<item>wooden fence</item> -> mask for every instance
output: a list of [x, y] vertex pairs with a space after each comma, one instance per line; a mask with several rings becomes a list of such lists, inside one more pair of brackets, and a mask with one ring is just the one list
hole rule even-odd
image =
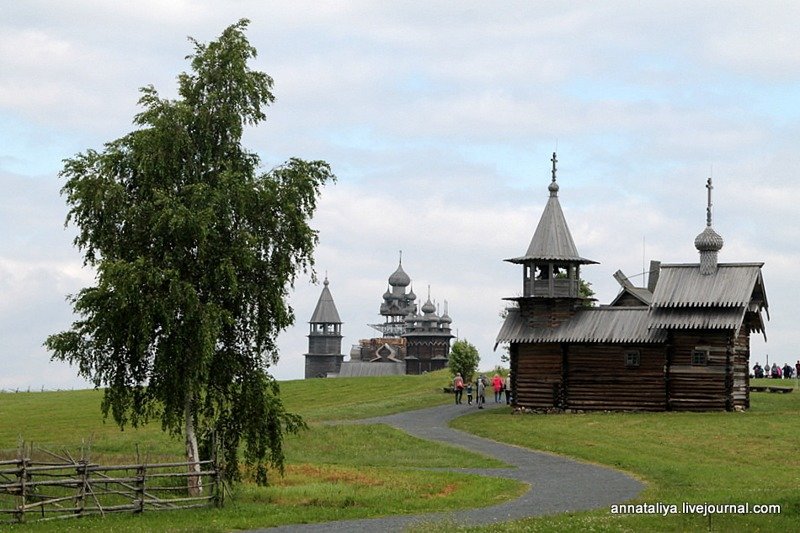
[[[75, 461], [44, 451], [56, 461], [30, 460], [30, 454], [21, 454], [14, 460], [0, 460], [0, 523], [23, 522], [30, 520], [50, 520], [116, 512], [140, 513], [146, 511], [170, 510], [223, 505], [224, 489], [220, 471], [214, 461], [161, 463], [151, 464], [146, 463], [103, 466], [82, 459]], [[200, 495], [190, 495], [187, 488], [190, 476], [199, 476], [202, 488]], [[189, 472], [189, 467], [196, 464], [201, 467], [199, 473]]]

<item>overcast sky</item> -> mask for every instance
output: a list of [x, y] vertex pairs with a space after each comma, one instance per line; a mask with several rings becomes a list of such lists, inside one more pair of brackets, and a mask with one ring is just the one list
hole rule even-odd
[[261, 155], [265, 171], [293, 156], [329, 161], [339, 181], [324, 189], [314, 224], [321, 239], [315, 256], [320, 285], [301, 277], [291, 299], [298, 323], [280, 337], [281, 361], [271, 371], [280, 380], [302, 378], [308, 325], [327, 270], [333, 296], [343, 321], [344, 349], [369, 335], [400, 250], [416, 294], [448, 302], [454, 330], [478, 347], [484, 369], [497, 364], [502, 350], [492, 351], [505, 298], [521, 292], [521, 267], [501, 261], [524, 254], [547, 199], [551, 153], [558, 147], [560, 201], [581, 256], [601, 262], [581, 269], [602, 303], [609, 303], [619, 290], [612, 272], [641, 273], [644, 261], [697, 262], [693, 239], [705, 226], [706, 179], [714, 172], [714, 228], [725, 240], [719, 262], [761, 261], [769, 303], [768, 342], [753, 334], [752, 361], [796, 362], [800, 335], [796, 326], [800, 256], [800, 5], [795, 2], [370, 2], [160, 1], [114, 2], [88, 1], [4, 2], [0, 19], [0, 389], [79, 388], [87, 386], [67, 364], [51, 363], [42, 342], [75, 320], [64, 297], [94, 282], [72, 241], [76, 230], [64, 227], [66, 208], [60, 194], [62, 160], [130, 132], [140, 86], [153, 84], [163, 96], [175, 96], [177, 73], [187, 69], [188, 35], [207, 42], [243, 16], [252, 20], [247, 36], [260, 53], [254, 66], [274, 77], [276, 100], [265, 123], [245, 136], [247, 147]]

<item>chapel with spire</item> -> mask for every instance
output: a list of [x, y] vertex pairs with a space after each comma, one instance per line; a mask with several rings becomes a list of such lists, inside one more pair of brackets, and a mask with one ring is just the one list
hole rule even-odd
[[329, 288], [329, 281], [326, 274], [321, 293], [314, 311], [309, 322], [308, 351], [305, 355], [305, 378], [326, 377], [330, 374], [338, 374], [342, 364], [344, 356], [341, 352], [342, 335], [341, 330], [342, 323]]
[[513, 403], [518, 408], [537, 410], [741, 410], [749, 408], [749, 375], [750, 333], [764, 333], [763, 311], [769, 317], [767, 300], [761, 270], [763, 263], [717, 263], [723, 241], [712, 227], [711, 204], [712, 180], [707, 181], [706, 227], [693, 241], [700, 255], [699, 263], [675, 264], [652, 263], [648, 287], [635, 287], [619, 270], [615, 275], [623, 289], [610, 305], [593, 306], [580, 293], [580, 266], [596, 262], [582, 257], [577, 251], [558, 199], [559, 186], [556, 180], [556, 156], [554, 152], [549, 196], [526, 254], [506, 261], [523, 266], [522, 296], [505, 299], [512, 302], [496, 340], [509, 346]]

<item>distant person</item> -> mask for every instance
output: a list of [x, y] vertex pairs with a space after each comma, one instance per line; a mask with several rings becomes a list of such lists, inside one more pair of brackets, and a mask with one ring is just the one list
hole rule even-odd
[[786, 362], [783, 368], [783, 378], [786, 379], [791, 379], [793, 370], [791, 366], [787, 363]]
[[485, 404], [485, 392], [486, 386], [485, 379], [482, 375], [476, 382], [476, 402], [479, 409], [484, 409], [483, 404]]
[[502, 397], [502, 391], [504, 383], [500, 375], [496, 373], [492, 379], [492, 387], [494, 391], [494, 395], [495, 403], [501, 403]]
[[462, 397], [463, 393], [464, 383], [463, 379], [460, 373], [457, 373], [453, 381], [453, 386], [455, 394], [455, 404], [462, 404]]
[[510, 403], [511, 395], [511, 381], [510, 372], [506, 377], [504, 383], [504, 388], [506, 403], [508, 406], [511, 402]]
[[779, 373], [779, 369], [775, 363], [773, 363], [771, 368], [770, 375], [771, 379], [776, 379], [780, 377]]
[[473, 385], [470, 381], [466, 386], [466, 390], [468, 405], [472, 405], [473, 401]]
[[800, 360], [798, 360], [795, 366], [795, 375], [799, 377], [800, 377]]
[[759, 362], [756, 362], [756, 363], [753, 368], [753, 376], [756, 378], [763, 378], [763, 368], [761, 367]]

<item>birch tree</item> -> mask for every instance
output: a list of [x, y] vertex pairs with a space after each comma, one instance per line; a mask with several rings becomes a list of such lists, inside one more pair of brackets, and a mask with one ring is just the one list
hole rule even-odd
[[[231, 477], [238, 477], [238, 450], [264, 483], [267, 464], [283, 468], [282, 436], [303, 426], [301, 418], [284, 411], [277, 383], [267, 369], [278, 361], [276, 335], [295, 321], [286, 297], [299, 273], [313, 273], [313, 251], [318, 235], [309, 225], [322, 185], [335, 179], [327, 162], [293, 159], [267, 172], [260, 170], [260, 157], [241, 146], [243, 130], [266, 120], [265, 109], [274, 101], [271, 77], [248, 66], [257, 53], [245, 37], [247, 19], [226, 28], [219, 38], [205, 45], [192, 39], [191, 70], [178, 76], [178, 98], [162, 99], [152, 86], [141, 89], [141, 112], [134, 118], [135, 130], [95, 151], [91, 149], [65, 161], [61, 176], [66, 180], [62, 190], [69, 208], [66, 224], [77, 226], [75, 244], [96, 273], [95, 284], [70, 297], [77, 319], [69, 330], [50, 336], [45, 343], [55, 358], [75, 364], [80, 374], [105, 389], [102, 410], [122, 428], [160, 418], [163, 429], [185, 439], [187, 460], [199, 461], [198, 441], [215, 434]], [[199, 476], [190, 476], [189, 489], [194, 494], [200, 492]]]

